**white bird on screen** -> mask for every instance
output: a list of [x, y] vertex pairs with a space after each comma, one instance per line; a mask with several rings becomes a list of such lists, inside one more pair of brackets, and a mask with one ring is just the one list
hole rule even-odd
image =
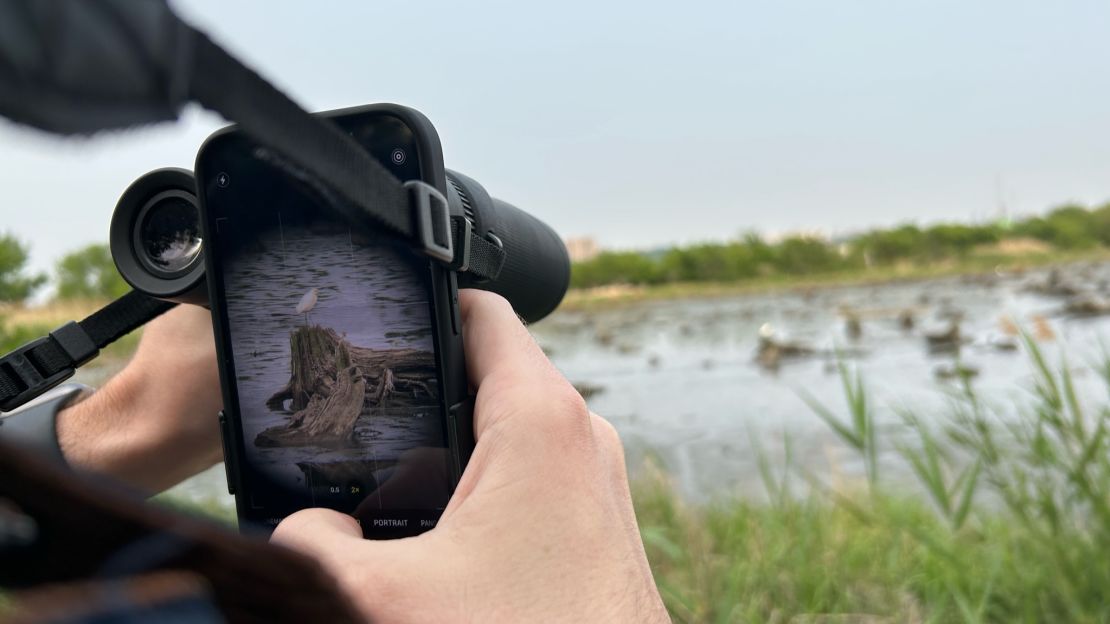
[[318, 298], [318, 288], [312, 288], [306, 292], [296, 307], [296, 314], [305, 314], [305, 325], [308, 326], [308, 314], [316, 305]]

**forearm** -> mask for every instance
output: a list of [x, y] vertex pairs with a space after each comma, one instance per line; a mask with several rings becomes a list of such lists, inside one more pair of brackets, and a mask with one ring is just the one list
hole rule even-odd
[[149, 492], [164, 490], [221, 460], [221, 450], [217, 414], [222, 404], [209, 312], [201, 308], [183, 304], [147, 325], [135, 356], [125, 368], [90, 397], [61, 411], [56, 419], [59, 443], [67, 462], [76, 467], [102, 473]]
[[[194, 402], [172, 385], [176, 380], [152, 378], [136, 366], [130, 366], [86, 399], [63, 410], [57, 416], [58, 443], [68, 463], [77, 468], [103, 474], [148, 492], [162, 491], [220, 461], [219, 446], [210, 442], [218, 434], [216, 413], [196, 414], [196, 404], [206, 405], [209, 401], [202, 400]], [[166, 422], [178, 422], [186, 426], [167, 427]]]

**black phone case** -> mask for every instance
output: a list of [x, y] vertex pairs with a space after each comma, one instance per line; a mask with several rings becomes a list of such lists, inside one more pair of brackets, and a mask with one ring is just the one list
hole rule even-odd
[[[474, 448], [473, 419], [473, 397], [469, 396], [464, 354], [456, 275], [434, 261], [428, 264], [431, 272], [434, 341], [442, 387], [442, 416], [446, 425], [452, 491], [456, 487]], [[224, 408], [219, 417], [229, 492], [235, 496], [241, 531], [248, 532], [259, 529], [259, 525], [249, 522], [245, 512], [248, 493], [241, 466], [245, 453], [245, 442], [242, 438], [237, 399], [229, 382], [231, 371], [231, 353], [226, 315], [226, 303], [220, 299], [218, 281], [222, 275], [215, 253], [207, 252], [205, 260]], [[412, 130], [417, 146], [422, 181], [432, 185], [443, 194], [448, 191], [440, 139], [430, 120], [416, 110], [394, 104], [373, 104], [318, 113], [323, 118], [334, 119], [348, 116], [388, 115], [399, 119]], [[214, 183], [205, 167], [205, 156], [208, 150], [218, 148], [220, 138], [237, 132], [237, 126], [230, 126], [209, 135], [198, 152], [195, 167], [200, 205], [202, 233], [206, 240], [212, 240], [206, 196], [209, 190], [203, 186]], [[364, 526], [364, 534], [370, 538], [402, 537], [424, 531], [373, 531]]]

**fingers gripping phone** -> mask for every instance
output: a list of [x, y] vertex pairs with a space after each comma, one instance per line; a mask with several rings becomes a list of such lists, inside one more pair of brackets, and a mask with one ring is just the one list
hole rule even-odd
[[[337, 200], [283, 163], [280, 158], [232, 128], [213, 134], [200, 150], [196, 164], [208, 279], [225, 410], [221, 415], [229, 489], [235, 495], [240, 525], [272, 528], [290, 513], [308, 507], [326, 507], [355, 516], [368, 538], [393, 538], [418, 534], [435, 526], [475, 445], [462, 348], [455, 275], [387, 234], [368, 234], [330, 216], [322, 204]], [[440, 141], [432, 124], [417, 111], [394, 105], [374, 105], [324, 113], [402, 181], [421, 180], [446, 193], [446, 180]]]

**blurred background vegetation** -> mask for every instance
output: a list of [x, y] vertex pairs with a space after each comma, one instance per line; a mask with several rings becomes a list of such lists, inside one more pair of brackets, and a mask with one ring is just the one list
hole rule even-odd
[[699, 244], [650, 252], [634, 251], [605, 251], [590, 260], [575, 264], [571, 284], [580, 288], [614, 284], [653, 285], [694, 282], [728, 283], [801, 276], [848, 275], [903, 265], [928, 268], [933, 273], [946, 269], [956, 271], [1019, 258], [1023, 262], [1046, 262], [1060, 259], [1063, 255], [1098, 251], [1110, 247], [1110, 204], [1092, 208], [1076, 205], [1061, 206], [1042, 216], [977, 224], [942, 223], [923, 227], [912, 224], [886, 229], [876, 229], [837, 241], [798, 235], [786, 237], [773, 243], [753, 233], [730, 242]]
[[[67, 254], [58, 260], [52, 277], [42, 273], [32, 273], [27, 270], [30, 246], [11, 233], [0, 234], [0, 351], [8, 351], [44, 334], [66, 321], [80, 318], [108, 300], [121, 296], [130, 288], [115, 269], [107, 244], [92, 244]], [[48, 284], [54, 285], [52, 297], [46, 307], [27, 309], [25, 305], [38, 291]]]
[[[1024, 263], [1051, 262], [1110, 249], [1110, 203], [1093, 208], [1070, 204], [1054, 209], [1046, 215], [978, 224], [942, 223], [923, 227], [911, 223], [888, 229], [876, 229], [837, 241], [795, 234], [772, 242], [753, 232], [731, 242], [694, 244], [653, 251], [603, 251], [591, 259], [574, 263], [571, 287], [582, 288], [619, 284], [647, 286], [682, 283], [730, 283], [794, 277], [849, 276], [901, 266], [927, 267], [930, 273], [968, 270], [1014, 259]], [[52, 284], [54, 301], [92, 300], [99, 301], [120, 297], [129, 287], [118, 274], [106, 244], [91, 244], [59, 258], [52, 276], [27, 272], [29, 245], [10, 233], [0, 235], [0, 304], [22, 304], [47, 284]]]

